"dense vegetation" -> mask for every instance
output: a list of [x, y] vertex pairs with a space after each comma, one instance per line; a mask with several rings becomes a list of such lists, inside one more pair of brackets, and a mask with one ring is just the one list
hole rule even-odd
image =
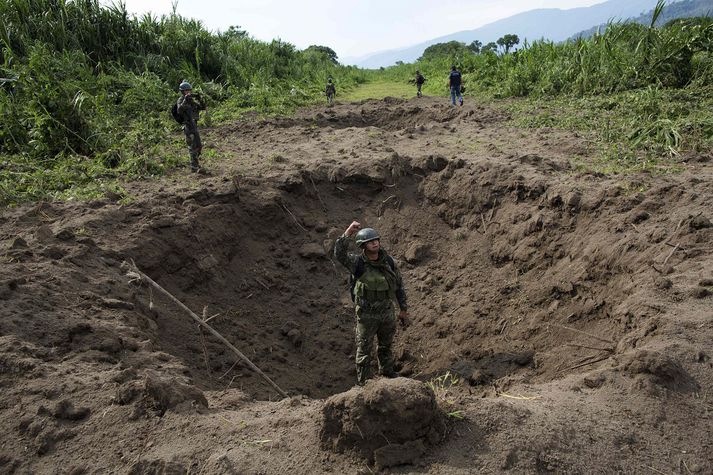
[[[665, 6], [660, 1], [648, 26], [632, 23], [612, 24], [604, 33], [561, 43], [538, 41], [524, 45], [513, 53], [486, 51], [475, 52], [472, 45], [434, 45], [431, 52], [412, 65], [399, 65], [385, 69], [381, 75], [394, 81], [411, 81], [415, 69], [419, 69], [429, 79], [424, 90], [431, 94], [446, 94], [446, 78], [451, 64], [457, 64], [462, 71], [468, 93], [494, 98], [525, 97], [537, 107], [530, 107], [530, 118], [521, 122], [536, 126], [567, 126], [606, 133], [607, 143], [624, 145], [621, 156], [646, 164], [654, 153], [675, 155], [682, 151], [709, 147], [713, 141], [713, 88], [713, 19], [706, 17], [674, 20], [661, 27], [654, 26]], [[557, 114], [545, 105], [555, 102], [571, 114]], [[570, 103], [577, 103], [577, 108], [568, 108]]]
[[174, 14], [157, 18], [148, 14], [140, 18], [128, 14], [123, 4], [105, 8], [95, 0], [0, 0], [0, 115], [0, 204], [47, 197], [68, 197], [98, 193], [104, 177], [155, 175], [185, 159], [176, 124], [171, 122], [168, 111], [182, 79], [188, 79], [208, 100], [211, 120], [228, 120], [249, 109], [280, 114], [318, 98], [329, 75], [334, 77], [342, 90], [364, 80], [361, 70], [338, 65], [333, 50], [318, 45], [299, 52], [293, 45], [276, 40], [269, 43], [254, 40], [236, 26], [218, 34], [206, 30], [199, 22]]

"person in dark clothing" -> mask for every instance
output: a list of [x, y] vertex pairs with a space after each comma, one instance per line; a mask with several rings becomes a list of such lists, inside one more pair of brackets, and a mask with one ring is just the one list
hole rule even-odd
[[462, 77], [460, 71], [458, 71], [455, 65], [451, 65], [451, 71], [449, 77], [449, 82], [450, 94], [452, 105], [456, 105], [456, 97], [459, 101], [460, 106], [464, 105], [463, 104], [463, 99], [461, 90], [462, 84]]
[[193, 94], [191, 83], [184, 81], [178, 86], [182, 96], [177, 101], [177, 110], [179, 115], [183, 117], [183, 129], [186, 141], [189, 148], [190, 162], [191, 172], [202, 172], [199, 163], [199, 159], [202, 149], [202, 144], [197, 124], [201, 110], [206, 110], [206, 105], [204, 99], [198, 94]]
[[334, 84], [332, 80], [332, 78], [329, 78], [325, 89], [325, 93], [327, 97], [328, 103], [329, 106], [333, 105], [334, 99], [334, 97], [336, 93], [336, 89]]
[[415, 82], [417, 89], [417, 97], [422, 97], [422, 86], [425, 82], [426, 81], [425, 77], [421, 74], [419, 70], [416, 70]]

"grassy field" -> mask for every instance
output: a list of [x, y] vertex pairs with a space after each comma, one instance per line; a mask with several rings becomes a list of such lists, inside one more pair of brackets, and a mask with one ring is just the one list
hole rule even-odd
[[337, 96], [338, 100], [347, 102], [352, 101], [358, 101], [368, 99], [382, 99], [385, 97], [410, 98], [416, 96], [416, 86], [405, 82], [383, 81], [373, 81], [361, 85], [349, 91], [343, 96]]

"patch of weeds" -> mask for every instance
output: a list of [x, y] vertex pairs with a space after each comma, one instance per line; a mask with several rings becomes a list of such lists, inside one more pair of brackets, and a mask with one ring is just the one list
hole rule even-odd
[[288, 159], [281, 154], [279, 153], [275, 153], [271, 155], [270, 154], [269, 160], [270, 162], [275, 163], [284, 163], [288, 161]]
[[579, 97], [575, 96], [563, 96], [540, 98], [533, 97], [506, 102], [505, 107], [513, 116], [512, 122], [517, 126], [525, 128], [557, 128], [585, 133], [594, 138], [600, 155], [595, 163], [578, 162], [577, 166], [597, 172], [612, 174], [648, 171], [655, 173], [674, 173], [682, 168], [674, 159], [684, 151], [705, 151], [713, 141], [713, 118], [710, 113], [713, 102], [713, 95], [709, 88], [693, 87], [682, 89], [669, 89], [651, 86], [642, 89], [612, 94]]
[[454, 234], [454, 239], [458, 241], [462, 241], [466, 239], [467, 238], [467, 234], [464, 230], [460, 229], [458, 230], [456, 230]]
[[457, 402], [456, 397], [453, 393], [453, 388], [461, 385], [463, 380], [457, 375], [447, 371], [446, 373], [430, 380], [425, 384], [433, 391], [439, 404], [444, 410], [448, 417], [455, 419], [462, 420], [465, 416], [464, 412], [456, 407]]

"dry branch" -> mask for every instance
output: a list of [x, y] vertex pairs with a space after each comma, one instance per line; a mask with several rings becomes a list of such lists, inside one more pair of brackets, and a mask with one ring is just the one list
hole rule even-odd
[[674, 253], [678, 250], [679, 246], [678, 243], [672, 250], [666, 258], [663, 263], [662, 266], [665, 266]]
[[284, 204], [280, 203], [280, 205], [292, 218], [299, 228], [300, 227], [304, 232], [308, 232], [308, 230], [302, 226], [294, 215]]
[[576, 344], [566, 344], [566, 346], [570, 346], [571, 347], [588, 349], [595, 350], [611, 352], [614, 352], [614, 348], [609, 347], [605, 348], [599, 347], [594, 347]]
[[611, 355], [607, 355], [602, 357], [595, 359], [591, 361], [586, 361], [571, 367], [565, 369], [560, 372], [563, 372], [569, 371], [571, 370], [597, 363], [605, 360], [611, 357], [609, 356]]
[[218, 332], [192, 311], [179, 300], [167, 291], [145, 274], [139, 270], [135, 263], [130, 264], [125, 261], [122, 267], [128, 267], [129, 271], [128, 275], [135, 278], [137, 275], [143, 281], [157, 290], [167, 297], [186, 312], [194, 320], [199, 324], [201, 328], [204, 328], [217, 338], [240, 358], [245, 363], [268, 383], [283, 397], [287, 398], [290, 396], [283, 390], [265, 374], [249, 359]]

